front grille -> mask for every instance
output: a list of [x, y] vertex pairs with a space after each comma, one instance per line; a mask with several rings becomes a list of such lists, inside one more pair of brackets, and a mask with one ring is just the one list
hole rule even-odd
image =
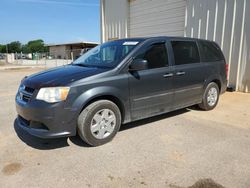
[[25, 88], [25, 92], [26, 91], [29, 93], [33, 93], [35, 89], [31, 88], [26, 86]]
[[49, 130], [47, 126], [40, 122], [34, 121], [30, 121], [30, 128], [38, 129]]
[[25, 102], [29, 102], [35, 90], [35, 89], [25, 86], [20, 86], [19, 92], [19, 96], [21, 100]]
[[22, 95], [22, 100], [26, 102], [28, 102], [30, 100], [31, 96], [26, 95]]

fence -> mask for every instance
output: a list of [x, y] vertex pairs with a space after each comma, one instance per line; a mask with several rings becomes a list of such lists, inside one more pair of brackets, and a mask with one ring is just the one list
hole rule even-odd
[[35, 65], [44, 66], [49, 68], [51, 67], [55, 67], [69, 64], [70, 63], [82, 55], [90, 49], [75, 49], [73, 50], [59, 50], [51, 52], [43, 53], [32, 53], [26, 54], [22, 53], [2, 54], [0, 54], [0, 64], [2, 61], [2, 64], [6, 63], [9, 64], [16, 65], [33, 66], [31, 65], [37, 66]]

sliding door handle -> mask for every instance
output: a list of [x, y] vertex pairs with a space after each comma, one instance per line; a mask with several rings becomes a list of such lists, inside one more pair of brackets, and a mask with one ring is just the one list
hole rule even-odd
[[176, 73], [177, 76], [181, 75], [185, 75], [185, 72], [181, 71]]
[[162, 76], [165, 78], [171, 77], [175, 74], [172, 73], [167, 73]]

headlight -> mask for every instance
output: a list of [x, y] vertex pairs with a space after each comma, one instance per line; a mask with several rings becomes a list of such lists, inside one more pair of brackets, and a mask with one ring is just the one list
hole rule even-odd
[[41, 88], [38, 93], [36, 97], [36, 99], [45, 101], [49, 103], [52, 103], [66, 100], [67, 97], [70, 89], [69, 87], [50, 87], [46, 88]]

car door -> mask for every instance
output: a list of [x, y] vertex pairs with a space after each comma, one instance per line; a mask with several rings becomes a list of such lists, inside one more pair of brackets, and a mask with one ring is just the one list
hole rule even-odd
[[184, 107], [200, 102], [202, 98], [203, 90], [203, 85], [205, 81], [205, 71], [204, 67], [202, 63], [200, 63], [200, 59], [198, 47], [196, 41], [188, 40], [172, 40], [171, 43], [173, 59], [174, 59], [174, 67], [173, 65], [174, 72], [173, 83], [175, 92], [174, 97], [174, 108], [179, 108]]
[[169, 59], [166, 47], [166, 41], [156, 41], [145, 44], [135, 55], [134, 60], [138, 59], [142, 59], [148, 61], [148, 68], [144, 70], [136, 71], [129, 71], [128, 76], [129, 80], [130, 96], [131, 116], [132, 120], [140, 119], [162, 113], [170, 110], [172, 106], [173, 98], [172, 77], [173, 75], [171, 66], [169, 66]]

